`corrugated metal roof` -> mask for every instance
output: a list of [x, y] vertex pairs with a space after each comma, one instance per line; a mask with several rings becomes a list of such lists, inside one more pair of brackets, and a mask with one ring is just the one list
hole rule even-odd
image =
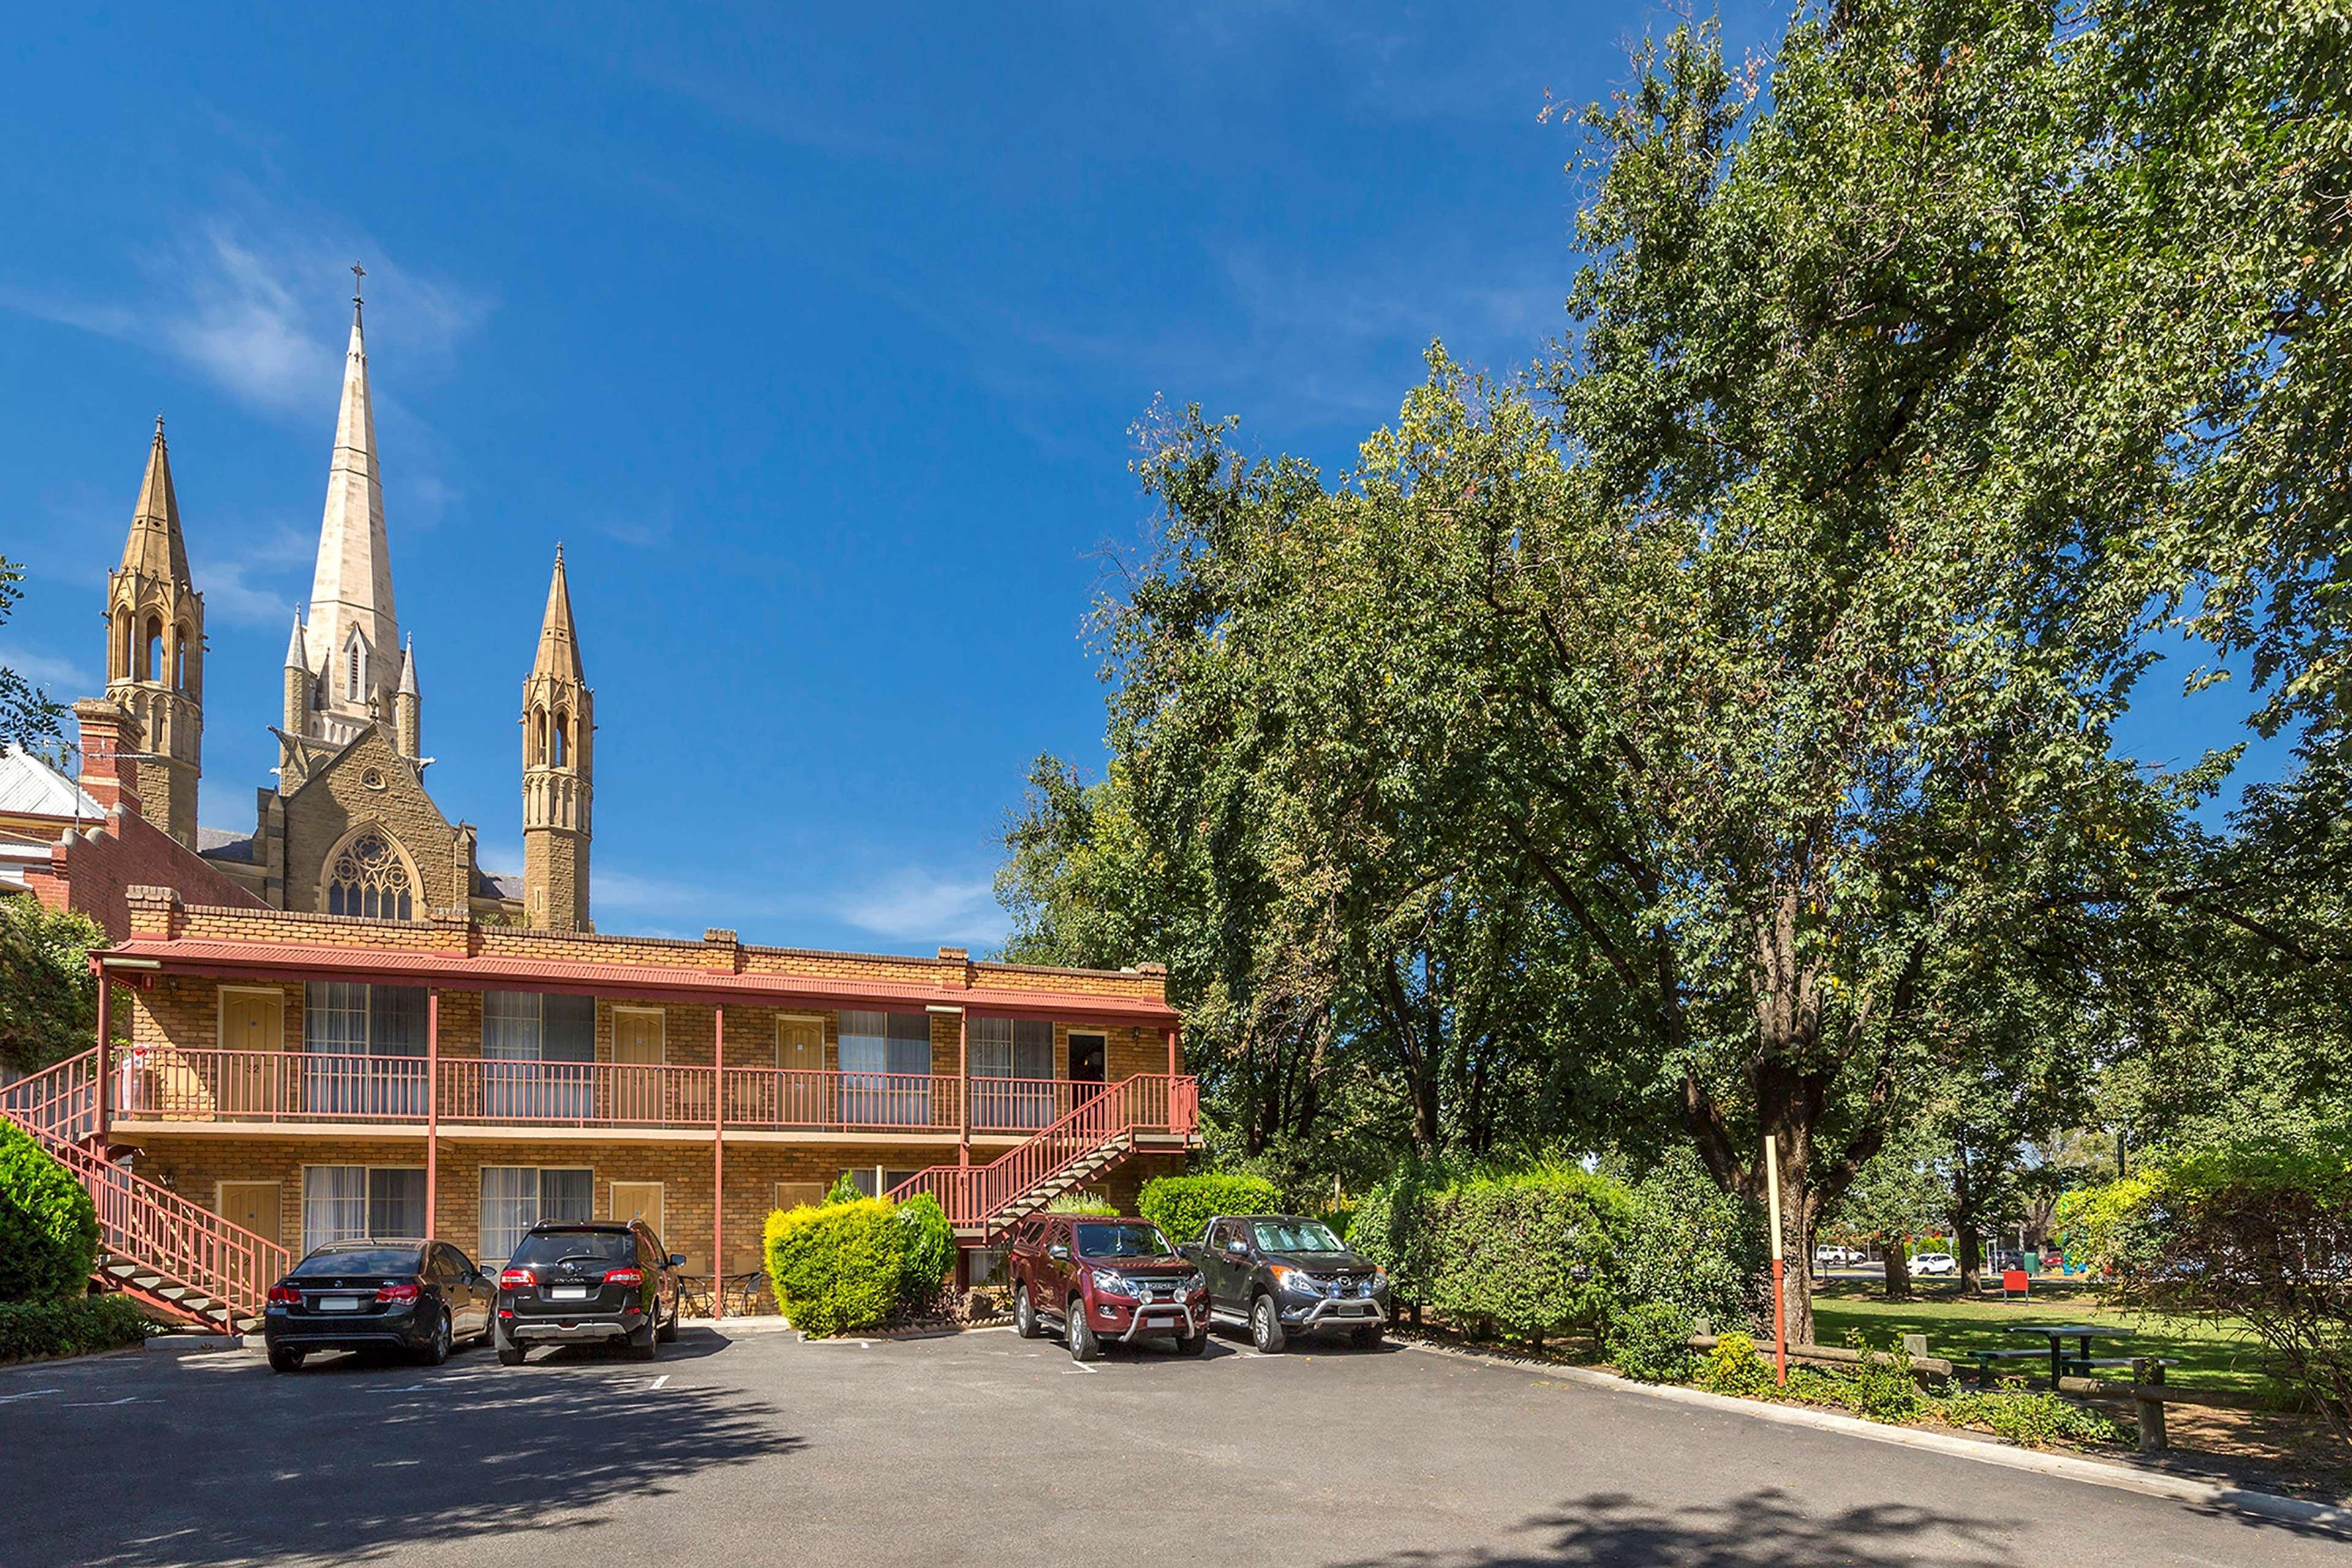
[[98, 802], [47, 763], [15, 746], [0, 752], [0, 810], [68, 817], [79, 816], [102, 821], [107, 814]]
[[695, 1001], [856, 1006], [953, 1005], [984, 1015], [1171, 1025], [1180, 1016], [1162, 1001], [1089, 993], [1003, 989], [968, 990], [859, 978], [725, 973], [656, 965], [628, 965], [423, 951], [324, 947], [135, 937], [107, 952], [109, 956], [158, 961], [165, 973], [325, 977], [431, 984], [460, 990], [512, 989], [646, 997], [673, 996]]

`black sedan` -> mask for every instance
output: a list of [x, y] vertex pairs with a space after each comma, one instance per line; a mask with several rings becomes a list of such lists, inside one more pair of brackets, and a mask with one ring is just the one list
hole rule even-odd
[[541, 1222], [529, 1230], [499, 1277], [495, 1341], [500, 1364], [518, 1365], [532, 1344], [588, 1343], [620, 1345], [635, 1359], [652, 1359], [657, 1342], [674, 1341], [677, 1329], [682, 1256], [667, 1254], [649, 1228], [637, 1222]]
[[263, 1332], [271, 1368], [281, 1373], [296, 1371], [312, 1351], [401, 1349], [437, 1366], [459, 1340], [480, 1342], [490, 1336], [497, 1287], [458, 1248], [438, 1240], [335, 1242], [314, 1249], [268, 1290]]

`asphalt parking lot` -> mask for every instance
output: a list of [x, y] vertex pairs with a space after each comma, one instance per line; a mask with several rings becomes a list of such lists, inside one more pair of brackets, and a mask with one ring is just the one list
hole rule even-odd
[[2230, 1514], [1654, 1399], [1398, 1345], [1261, 1357], [1223, 1338], [1201, 1359], [1121, 1350], [1082, 1368], [1057, 1347], [995, 1331], [929, 1341], [824, 1343], [690, 1329], [651, 1366], [566, 1349], [510, 1370], [471, 1350], [436, 1370], [327, 1358], [297, 1376], [272, 1375], [254, 1351], [199, 1355], [135, 1353], [0, 1371], [0, 1562], [11, 1565], [290, 1563], [1025, 1563], [1142, 1560], [1181, 1563], [1752, 1565], [1822, 1563], [1937, 1565], [2258, 1563], [2284, 1568], [2347, 1560], [2341, 1540]]

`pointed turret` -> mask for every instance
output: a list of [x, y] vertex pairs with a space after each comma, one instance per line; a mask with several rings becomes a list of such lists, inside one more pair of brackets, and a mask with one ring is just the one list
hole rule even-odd
[[327, 739], [340, 740], [389, 704], [397, 679], [398, 636], [360, 303], [356, 297], [311, 594], [306, 643], [318, 674]]
[[310, 670], [310, 665], [305, 642], [304, 626], [299, 608], [294, 616], [284, 668], [289, 670]]
[[403, 654], [401, 677], [394, 700], [396, 748], [401, 756], [421, 761], [421, 698], [417, 683], [412, 635]]
[[191, 582], [170, 466], [163, 417], [158, 415], [142, 483], [121, 564], [122, 570], [183, 587]]
[[283, 671], [282, 730], [289, 735], [299, 735], [305, 731], [312, 703], [312, 667], [307, 647], [301, 614], [299, 608], [294, 616]]
[[576, 682], [584, 680], [584, 671], [580, 656], [569, 594], [562, 549], [559, 542], [533, 670], [534, 675], [556, 676]]
[[108, 575], [107, 696], [134, 721], [149, 752], [137, 800], [149, 819], [184, 844], [194, 845], [200, 765], [204, 649], [204, 599], [193, 587], [163, 429], [159, 415], [120, 568]]
[[562, 550], [559, 544], [534, 665], [523, 690], [525, 917], [530, 927], [564, 931], [590, 931], [590, 852], [593, 787], [593, 693], [585, 685]]

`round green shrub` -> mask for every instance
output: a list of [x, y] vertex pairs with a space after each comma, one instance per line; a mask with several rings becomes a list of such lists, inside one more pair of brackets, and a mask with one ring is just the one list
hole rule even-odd
[[1769, 1268], [1766, 1217], [1759, 1206], [1730, 1196], [1706, 1173], [1694, 1151], [1678, 1147], [1631, 1186], [1628, 1220], [1612, 1263], [1612, 1295], [1619, 1312], [1645, 1302], [1671, 1302], [1692, 1320], [1705, 1318], [1717, 1332], [1751, 1327], [1754, 1281]]
[[1619, 1184], [1573, 1166], [1542, 1166], [1528, 1171], [1483, 1177], [1437, 1194], [1430, 1201], [1431, 1272], [1422, 1299], [1454, 1323], [1537, 1342], [1602, 1321], [1611, 1296], [1610, 1270], [1616, 1237], [1624, 1228], [1628, 1203]]
[[14, 1122], [0, 1119], [0, 1301], [37, 1301], [81, 1294], [93, 1269], [100, 1236], [93, 1203], [80, 1183]]
[[828, 1205], [859, 1202], [863, 1196], [852, 1173], [845, 1170], [827, 1192], [822, 1203]]
[[1675, 1302], [1653, 1301], [1639, 1303], [1612, 1317], [1606, 1340], [1612, 1363], [1628, 1378], [1649, 1383], [1675, 1383], [1689, 1378], [1697, 1360], [1688, 1342], [1693, 1321]]
[[1213, 1173], [1154, 1178], [1142, 1185], [1138, 1199], [1138, 1214], [1158, 1226], [1172, 1244], [1181, 1245], [1197, 1239], [1211, 1218], [1222, 1215], [1282, 1212], [1281, 1193], [1272, 1183], [1257, 1176]]
[[1700, 1387], [1715, 1393], [1743, 1397], [1757, 1397], [1773, 1387], [1773, 1371], [1759, 1355], [1757, 1346], [1750, 1335], [1736, 1332], [1720, 1335], [1715, 1346], [1700, 1360], [1696, 1380]]
[[938, 1297], [955, 1263], [956, 1245], [953, 1228], [935, 1199], [928, 1194], [919, 1194], [897, 1208], [896, 1218], [904, 1232], [899, 1301], [911, 1306], [928, 1306]]
[[898, 1303], [907, 1270], [905, 1253], [910, 1230], [898, 1221], [894, 1206], [882, 1199], [860, 1199], [772, 1213], [766, 1224], [765, 1247], [769, 1275], [782, 1310], [794, 1327], [817, 1338], [881, 1325]]

